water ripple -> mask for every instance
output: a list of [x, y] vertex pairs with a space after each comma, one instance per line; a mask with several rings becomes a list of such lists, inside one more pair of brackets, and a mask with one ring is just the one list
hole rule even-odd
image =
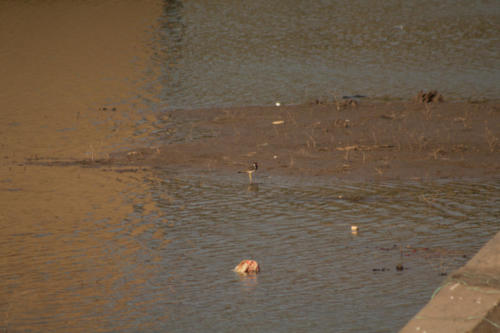
[[[178, 302], [189, 312], [189, 318], [179, 318], [183, 326], [196, 330], [207, 328], [227, 330], [250, 322], [257, 311], [262, 318], [255, 327], [266, 330], [276, 328], [273, 324], [289, 317], [289, 323], [279, 329], [343, 327], [340, 331], [360, 331], [367, 322], [392, 330], [401, 326], [423, 305], [442, 279], [441, 274], [461, 266], [497, 229], [495, 217], [500, 213], [494, 198], [499, 194], [499, 185], [467, 182], [335, 184], [328, 186], [309, 186], [268, 182], [260, 184], [250, 192], [245, 184], [203, 178], [197, 181], [174, 178], [165, 173], [165, 185], [152, 190], [173, 195], [172, 204], [163, 207], [165, 217], [176, 225], [164, 233], [174, 240], [160, 255], [160, 261], [170, 268], [175, 261], [175, 278], [172, 284], [177, 291]], [[248, 257], [258, 259], [262, 266], [262, 273], [254, 279], [239, 278], [229, 271], [239, 260]], [[234, 324], [226, 322], [221, 326], [214, 321], [204, 322], [206, 316], [218, 318], [238, 318]], [[401, 246], [407, 272], [397, 273], [394, 268], [401, 259]], [[349, 229], [352, 224], [360, 226], [360, 234], [352, 235]], [[200, 317], [200, 327], [192, 323], [192, 317]], [[388, 268], [389, 272], [372, 272], [376, 268]], [[387, 304], [371, 309], [367, 304]], [[199, 314], [200, 306], [211, 306]], [[170, 276], [170, 269], [163, 272], [157, 274]], [[348, 309], [358, 309], [355, 314]], [[331, 313], [340, 314], [332, 318]]]

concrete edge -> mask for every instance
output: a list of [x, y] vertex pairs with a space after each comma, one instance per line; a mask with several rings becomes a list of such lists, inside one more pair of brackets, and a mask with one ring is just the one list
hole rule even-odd
[[405, 333], [460, 332], [487, 333], [491, 332], [496, 333], [500, 332], [500, 231], [486, 243], [475, 256], [462, 267], [450, 275], [434, 293], [430, 301], [399, 331]]

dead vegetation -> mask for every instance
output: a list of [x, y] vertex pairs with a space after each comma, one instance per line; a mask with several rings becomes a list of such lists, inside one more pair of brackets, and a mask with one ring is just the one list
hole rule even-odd
[[433, 90], [428, 92], [420, 91], [415, 97], [415, 101], [419, 103], [436, 103], [443, 102], [444, 98], [437, 90]]
[[485, 121], [485, 133], [484, 135], [488, 146], [491, 153], [495, 152], [499, 140], [497, 136], [495, 136], [493, 132], [489, 129], [487, 121]]
[[[106, 156], [106, 166], [117, 164], [121, 166], [179, 166], [179, 169], [199, 167], [210, 172], [229, 172], [241, 163], [246, 164], [248, 160], [258, 161], [261, 168], [260, 173], [280, 173], [303, 175], [335, 175], [344, 177], [417, 179], [458, 174], [475, 176], [478, 167], [492, 175], [497, 174], [500, 169], [498, 158], [500, 113], [495, 111], [496, 104], [445, 103], [441, 104], [404, 102], [378, 102], [364, 103], [347, 111], [349, 104], [341, 105], [337, 99], [335, 104], [271, 107], [257, 107], [169, 112], [172, 123], [179, 124], [176, 128], [176, 135], [166, 144], [148, 149], [132, 149], [125, 152], [106, 155], [98, 145], [89, 146], [85, 164], [95, 166], [104, 165], [101, 159]], [[34, 160], [29, 163], [41, 163]]]

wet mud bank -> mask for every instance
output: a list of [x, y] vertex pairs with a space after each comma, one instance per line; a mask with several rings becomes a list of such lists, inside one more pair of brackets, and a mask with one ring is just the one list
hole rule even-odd
[[341, 179], [364, 181], [371, 180], [426, 180], [444, 178], [498, 178], [500, 166], [500, 102], [471, 103], [467, 102], [432, 103], [363, 101], [356, 105], [335, 103], [292, 106], [223, 108], [213, 109], [166, 111], [161, 118], [166, 119], [162, 133], [149, 147], [107, 154], [108, 158], [73, 161], [62, 161], [47, 159], [26, 161], [34, 164], [57, 165], [77, 164], [87, 167], [117, 167], [128, 170], [136, 168], [166, 168], [232, 175], [256, 160], [259, 164], [259, 175], [271, 176], [276, 175], [303, 177], [331, 177]]

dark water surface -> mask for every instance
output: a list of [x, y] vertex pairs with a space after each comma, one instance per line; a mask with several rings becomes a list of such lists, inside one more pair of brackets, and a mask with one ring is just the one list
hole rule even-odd
[[419, 90], [439, 89], [449, 99], [498, 98], [498, 83], [500, 79], [500, 5], [495, 1], [343, 1], [288, 1], [284, 2], [254, 1], [218, 1], [171, 1], [165, 6], [166, 30], [160, 30], [161, 41], [157, 45], [156, 61], [164, 65], [158, 75], [162, 88], [158, 95], [174, 108], [221, 105], [267, 105], [279, 101], [287, 103], [303, 103], [319, 98], [329, 98], [359, 94], [375, 97], [384, 96], [410, 98]]
[[[396, 331], [424, 305], [447, 273], [463, 264], [498, 230], [500, 182], [496, 180], [372, 183], [346, 183], [335, 180], [317, 181], [259, 176], [259, 186], [249, 187], [241, 177], [191, 173], [178, 170], [42, 165], [48, 160], [91, 160], [105, 158], [115, 150], [154, 146], [173, 125], [163, 110], [208, 106], [306, 102], [324, 96], [355, 94], [409, 98], [418, 89], [437, 88], [451, 98], [498, 98], [498, 44], [499, 12], [497, 1], [352, 2], [340, 1], [270, 3], [263, 1], [150, 1], [28, 1], [0, 2], [0, 310], [0, 332], [232, 331], [249, 327], [258, 331], [296, 331], [379, 332]], [[263, 267], [258, 277], [240, 277], [230, 270], [243, 258], [255, 258]], [[395, 272], [403, 245], [404, 272]], [[350, 233], [352, 223], [361, 227], [357, 236]]]

